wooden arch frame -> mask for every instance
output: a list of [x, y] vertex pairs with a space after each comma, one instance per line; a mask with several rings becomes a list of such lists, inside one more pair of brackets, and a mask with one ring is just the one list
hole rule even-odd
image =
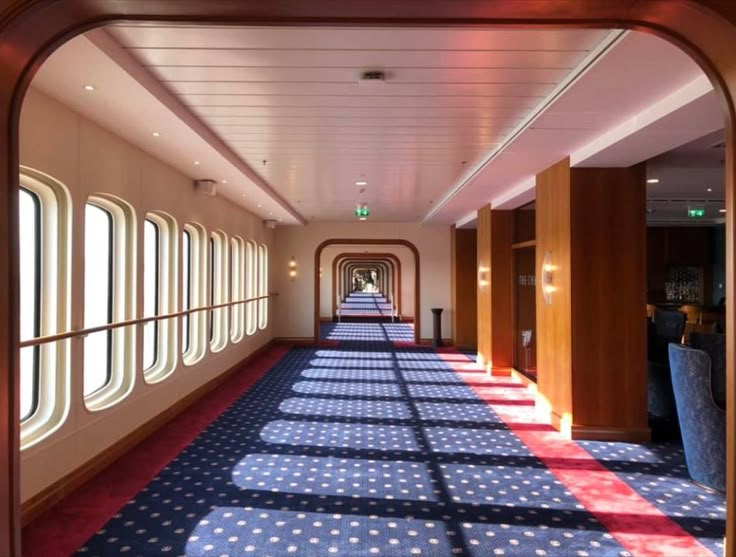
[[[736, 4], [731, 0], [551, 0], [468, 0], [462, 3], [439, 0], [394, 0], [384, 3], [361, 0], [327, 0], [264, 2], [256, 0], [194, 0], [175, 2], [161, 0], [2, 0], [0, 7], [0, 118], [0, 172], [4, 178], [0, 187], [0, 557], [20, 555], [19, 466], [19, 328], [18, 223], [19, 151], [18, 132], [21, 104], [27, 88], [36, 71], [53, 50], [77, 34], [107, 23], [126, 20], [141, 21], [195, 22], [261, 25], [367, 25], [394, 26], [509, 25], [517, 27], [549, 26], [579, 28], [624, 28], [652, 33], [671, 41], [691, 56], [712, 80], [722, 104], [726, 123], [726, 255], [727, 387], [727, 486], [726, 555], [736, 557], [736, 379], [734, 371], [736, 328], [736, 278], [734, 266], [736, 259], [736, 195], [736, 60], [729, 45], [736, 44]], [[319, 280], [318, 265], [315, 269], [315, 283]]]
[[400, 259], [394, 254], [385, 252], [381, 253], [368, 253], [344, 252], [333, 258], [332, 271], [333, 276], [332, 285], [333, 315], [335, 314], [336, 308], [335, 302], [336, 296], [336, 282], [334, 277], [337, 277], [338, 268], [343, 258], [349, 258], [355, 260], [372, 260], [376, 258], [383, 258], [393, 263], [394, 279], [394, 283], [396, 286], [395, 298], [396, 296], [396, 305], [400, 315], [402, 312], [402, 297], [401, 292], [402, 270]]
[[[315, 250], [314, 269], [314, 340], [315, 344], [319, 343], [321, 280], [319, 271], [322, 251], [327, 247], [333, 245], [348, 245], [353, 246], [357, 245], [382, 246], [402, 246], [408, 248], [413, 254], [415, 267], [414, 290], [414, 304], [415, 308], [414, 327], [415, 342], [418, 344], [421, 338], [420, 315], [420, 253], [413, 243], [403, 239], [383, 239], [351, 238], [349, 239], [329, 239], [322, 242]], [[336, 258], [333, 262], [333, 277], [334, 275], [334, 265]]]

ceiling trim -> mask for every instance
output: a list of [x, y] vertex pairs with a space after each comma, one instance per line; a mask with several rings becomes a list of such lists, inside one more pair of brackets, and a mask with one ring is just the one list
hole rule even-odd
[[478, 176], [486, 167], [509, 147], [522, 134], [573, 85], [583, 76], [617, 44], [625, 37], [628, 31], [618, 30], [613, 30], [593, 49], [589, 52], [587, 56], [515, 127], [511, 131], [497, 147], [489, 152], [476, 164], [469, 169], [461, 178], [426, 215], [421, 222], [426, 224], [453, 198]]
[[133, 78], [195, 133], [227, 160], [239, 171], [272, 199], [302, 225], [306, 224], [308, 220], [295, 209], [265, 180], [259, 175], [211, 129], [160, 82], [110, 35], [102, 28], [87, 32], [86, 37], [115, 63]]

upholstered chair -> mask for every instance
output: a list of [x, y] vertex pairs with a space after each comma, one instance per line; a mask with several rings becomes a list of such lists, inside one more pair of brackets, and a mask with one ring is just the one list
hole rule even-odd
[[672, 380], [688, 472], [693, 480], [705, 486], [721, 491], [725, 491], [725, 466], [726, 462], [725, 441], [725, 412], [717, 406], [713, 399], [711, 388], [711, 359], [705, 351], [670, 343], [669, 352]]
[[711, 387], [714, 400], [717, 405], [722, 409], [726, 410], [726, 341], [725, 334], [695, 332], [691, 332], [689, 339], [689, 344], [693, 348], [705, 351], [711, 357]]

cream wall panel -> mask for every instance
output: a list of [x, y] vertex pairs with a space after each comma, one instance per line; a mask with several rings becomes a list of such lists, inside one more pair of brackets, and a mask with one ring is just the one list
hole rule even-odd
[[[422, 337], [430, 339], [432, 332], [432, 307], [444, 307], [442, 324], [444, 337], [451, 338], [451, 303], [450, 226], [428, 226], [411, 223], [332, 222], [311, 222], [303, 227], [279, 227], [275, 239], [275, 256], [272, 262], [273, 279], [279, 295], [276, 301], [275, 326], [274, 334], [278, 337], [311, 337], [313, 333], [314, 258], [316, 249], [323, 241], [334, 238], [381, 239], [405, 239], [415, 244], [421, 256], [420, 280], [421, 296], [420, 320]], [[337, 246], [323, 250], [323, 281], [331, 271], [327, 267], [325, 252], [337, 254], [343, 251], [361, 251], [365, 250], [386, 251], [389, 246], [376, 246], [355, 250], [355, 246]], [[292, 255], [296, 258], [299, 268], [298, 278], [292, 282], [288, 276], [287, 266]], [[402, 280], [411, 285], [412, 290], [407, 291], [404, 298], [405, 309], [410, 309], [413, 303], [413, 278], [410, 274], [411, 283], [402, 276]], [[402, 255], [402, 272], [413, 268], [413, 256], [405, 260]], [[326, 284], [322, 284], [321, 304], [329, 300], [330, 292]]]
[[[176, 218], [179, 233], [186, 222], [197, 221], [209, 231], [220, 228], [230, 237], [234, 235], [266, 244], [273, 256], [273, 231], [266, 229], [260, 219], [225, 199], [194, 194], [191, 179], [36, 90], [31, 89], [25, 99], [21, 117], [21, 164], [50, 175], [65, 184], [71, 194], [73, 210], [72, 322], [75, 329], [83, 326], [83, 227], [84, 203], [90, 193], [107, 193], [119, 196], [135, 208], [138, 231], [138, 309], [142, 307], [142, 267], [140, 263], [143, 221], [148, 211], [163, 210]], [[92, 413], [87, 410], [82, 399], [82, 341], [72, 341], [72, 399], [69, 415], [62, 427], [42, 442], [21, 453], [21, 496], [24, 501], [80, 466], [177, 401], [237, 363], [273, 337], [270, 324], [268, 328], [227, 347], [216, 355], [209, 352], [202, 361], [191, 367], [183, 366], [180, 359], [175, 371], [162, 382], [152, 385], [145, 383], [140, 368], [136, 374], [134, 390], [122, 401], [110, 409]], [[273, 323], [275, 304], [271, 303], [270, 322]], [[137, 339], [140, 354], [142, 336], [138, 330]]]

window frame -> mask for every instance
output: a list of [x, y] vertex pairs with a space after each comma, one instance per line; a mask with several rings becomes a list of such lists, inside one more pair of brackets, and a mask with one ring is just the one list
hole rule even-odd
[[[178, 254], [179, 234], [176, 219], [172, 216], [162, 211], [152, 211], [146, 214], [146, 220], [156, 225], [158, 230], [157, 261], [157, 271], [158, 279], [156, 297], [157, 315], [164, 315], [176, 312], [178, 307]], [[148, 368], [143, 370], [144, 381], [148, 384], [154, 384], [164, 380], [175, 371], [178, 360], [178, 318], [153, 321], [156, 325], [155, 329], [154, 364]], [[145, 276], [140, 279], [145, 288]], [[141, 307], [144, 307], [144, 293], [141, 302]]]
[[[232, 236], [230, 242], [230, 301], [240, 301], [245, 299], [245, 284], [246, 280], [245, 269], [245, 244], [242, 238], [238, 236]], [[244, 303], [231, 306], [230, 325], [230, 334], [231, 342], [236, 343], [240, 342], [245, 336], [245, 324], [246, 308]]]
[[[258, 245], [258, 297], [268, 296], [269, 262], [269, 258], [268, 247], [262, 243]], [[258, 329], [263, 330], [268, 327], [269, 319], [269, 306], [267, 298], [258, 300]]]
[[[214, 230], [209, 237], [209, 252], [208, 281], [209, 291], [208, 300], [210, 305], [217, 305], [229, 302], [229, 260], [227, 256], [229, 244], [227, 235], [222, 230]], [[209, 345], [212, 352], [222, 351], [227, 345], [230, 337], [228, 324], [229, 316], [229, 308], [218, 308], [207, 312], [209, 320]]]
[[[38, 336], [47, 336], [70, 330], [71, 326], [71, 296], [72, 204], [69, 192], [65, 185], [48, 175], [21, 164], [19, 181], [22, 188], [36, 195], [39, 201], [40, 221], [40, 234], [36, 237], [42, 248], [36, 254], [39, 258], [36, 271], [40, 272], [38, 307]], [[35, 445], [60, 428], [69, 414], [71, 403], [71, 339], [47, 343], [37, 346], [38, 360], [37, 389], [34, 395], [37, 399], [34, 410], [20, 423], [20, 449], [25, 450]]]
[[[96, 193], [89, 196], [85, 202], [84, 209], [89, 203], [107, 211], [111, 216], [112, 222], [111, 277], [111, 323], [135, 319], [137, 306], [137, 245], [136, 241], [137, 233], [136, 216], [132, 207], [120, 198], [107, 194]], [[109, 381], [102, 387], [84, 396], [84, 404], [89, 411], [94, 412], [109, 408], [124, 399], [134, 389], [137, 359], [136, 340], [136, 326], [128, 326], [109, 330], [110, 348], [109, 354], [110, 372]]]
[[[258, 296], [257, 249], [255, 241], [249, 240], [246, 243], [246, 299], [256, 298]], [[258, 331], [258, 303], [254, 301], [246, 303], [246, 332], [247, 336], [252, 336]]]
[[[200, 224], [193, 222], [188, 222], [183, 227], [183, 233], [188, 233], [190, 238], [189, 277], [189, 287], [186, 292], [182, 286], [182, 308], [196, 309], [205, 306], [208, 299], [207, 282], [207, 272], [208, 268], [207, 257], [208, 253], [206, 229]], [[182, 329], [179, 338], [188, 339], [188, 346], [182, 341], [183, 352], [181, 356], [185, 366], [193, 366], [204, 358], [208, 342], [207, 311], [199, 311], [188, 314], [188, 319], [182, 319]], [[188, 336], [184, 337], [186, 327]], [[182, 273], [182, 284], [183, 286], [183, 271]], [[182, 240], [182, 246], [186, 243]], [[186, 297], [187, 303], [183, 303]]]

